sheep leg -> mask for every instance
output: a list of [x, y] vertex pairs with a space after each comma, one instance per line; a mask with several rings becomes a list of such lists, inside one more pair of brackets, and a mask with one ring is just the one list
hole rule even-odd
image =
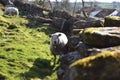
[[56, 62], [56, 55], [54, 55], [54, 61], [53, 68], [55, 66]]

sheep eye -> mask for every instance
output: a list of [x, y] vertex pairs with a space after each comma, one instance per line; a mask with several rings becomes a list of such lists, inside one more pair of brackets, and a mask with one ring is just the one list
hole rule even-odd
[[58, 34], [58, 37], [62, 35], [60, 34]]

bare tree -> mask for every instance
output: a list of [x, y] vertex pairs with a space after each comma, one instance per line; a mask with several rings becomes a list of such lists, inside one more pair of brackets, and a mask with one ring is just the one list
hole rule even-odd
[[76, 6], [77, 0], [75, 0], [75, 2], [73, 10], [73, 14], [74, 16]]
[[51, 10], [53, 10], [52, 4], [50, 0], [48, 0]]
[[87, 19], [88, 16], [84, 10], [85, 5], [84, 4], [84, 0], [82, 0], [82, 6], [83, 10], [82, 10], [84, 17], [86, 17]]
[[56, 0], [55, 9], [58, 9], [58, 0]]
[[61, 7], [63, 10], [70, 11], [70, 6], [71, 8], [70, 4], [70, 0], [61, 0]]

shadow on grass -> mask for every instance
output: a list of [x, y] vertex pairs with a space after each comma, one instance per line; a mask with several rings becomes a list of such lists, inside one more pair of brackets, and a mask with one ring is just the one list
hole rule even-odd
[[31, 69], [27, 72], [21, 75], [26, 78], [28, 79], [26, 80], [31, 80], [33, 78], [38, 78], [43, 79], [47, 76], [51, 75], [54, 71], [51, 69], [53, 69], [50, 65], [50, 61], [45, 59], [41, 59], [40, 58], [36, 59], [34, 63], [32, 68], [29, 68]]
[[46, 33], [46, 35], [48, 35], [54, 33], [57, 31], [59, 31], [51, 26], [47, 26], [49, 27], [45, 27], [41, 28], [40, 32], [41, 31]]

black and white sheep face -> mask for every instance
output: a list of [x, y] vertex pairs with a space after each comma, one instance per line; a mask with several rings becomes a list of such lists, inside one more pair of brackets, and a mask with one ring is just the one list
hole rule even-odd
[[51, 42], [55, 49], [60, 43], [60, 38], [58, 38], [62, 35], [60, 34], [52, 34], [50, 35], [51, 39]]
[[60, 32], [56, 32], [56, 33], [49, 35], [51, 39], [50, 42], [50, 47], [53, 48], [62, 48], [68, 43], [68, 39], [66, 35], [65, 34]]

